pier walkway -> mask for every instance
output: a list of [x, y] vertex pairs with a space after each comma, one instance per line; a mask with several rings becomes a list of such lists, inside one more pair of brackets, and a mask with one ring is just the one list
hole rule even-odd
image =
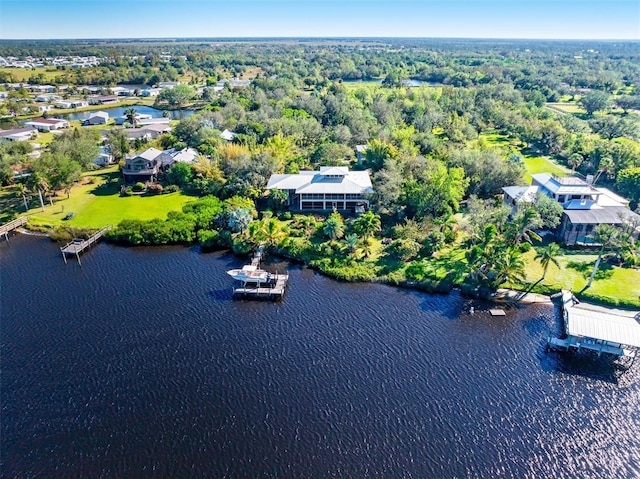
[[21, 217], [7, 223], [1, 226], [0, 227], [0, 235], [4, 235], [5, 238], [8, 242], [8, 233], [24, 225], [28, 222], [28, 217], [24, 216], [26, 217]]
[[100, 240], [105, 233], [111, 229], [111, 226], [107, 226], [96, 233], [86, 240], [77, 238], [68, 243], [63, 247], [60, 248], [65, 264], [67, 263], [67, 254], [75, 254], [79, 264], [81, 266], [80, 254]]

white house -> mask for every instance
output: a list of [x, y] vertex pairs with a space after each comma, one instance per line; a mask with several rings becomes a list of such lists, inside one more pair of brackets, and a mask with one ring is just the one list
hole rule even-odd
[[31, 140], [36, 138], [38, 134], [37, 130], [33, 128], [17, 128], [19, 129], [4, 130], [0, 130], [0, 141], [26, 141]]
[[154, 97], [159, 95], [162, 90], [163, 89], [157, 88], [150, 88], [142, 90], [141, 91], [140, 95], [144, 97]]
[[640, 216], [629, 209], [629, 201], [605, 188], [597, 187], [593, 184], [593, 177], [588, 177], [586, 181], [576, 177], [556, 177], [548, 173], [532, 174], [532, 185], [523, 187], [512, 186], [503, 188], [504, 194], [503, 201], [515, 211], [520, 204], [534, 202], [537, 194], [544, 194], [563, 205], [563, 213], [560, 225], [557, 229], [556, 234], [561, 241], [568, 245], [581, 244], [586, 245], [594, 243], [592, 237], [597, 226], [601, 224], [617, 225], [633, 223], [640, 225]]
[[227, 129], [226, 129], [220, 134], [221, 138], [227, 141], [232, 141], [237, 135], [238, 134]]
[[176, 162], [191, 163], [197, 159], [198, 155], [198, 151], [192, 148], [187, 147], [181, 150], [170, 149], [165, 151], [165, 153], [169, 154]]
[[109, 113], [102, 111], [99, 111], [92, 113], [90, 117], [86, 119], [82, 122], [83, 126], [98, 125], [102, 125], [108, 123], [109, 119]]
[[180, 82], [178, 81], [174, 82], [161, 82], [156, 86], [161, 89], [171, 89], [175, 87], [176, 86], [180, 85]]
[[348, 167], [321, 167], [319, 171], [301, 171], [297, 174], [278, 174], [272, 175], [267, 184], [267, 189], [278, 189], [288, 192], [288, 204], [291, 209], [298, 210], [331, 211], [333, 210], [348, 211], [357, 213], [365, 211], [369, 206], [368, 196], [373, 192], [369, 171], [350, 171]]
[[43, 118], [41, 119], [33, 120], [25, 122], [25, 126], [29, 126], [34, 128], [41, 132], [48, 132], [65, 128], [68, 128], [70, 125], [68, 121], [63, 119], [59, 119], [53, 118], [47, 119]]
[[63, 109], [71, 109], [87, 107], [88, 106], [88, 102], [84, 100], [60, 100], [55, 103], [56, 108]]
[[57, 95], [47, 94], [43, 94], [36, 96], [35, 100], [38, 102], [51, 102], [58, 101], [62, 98], [61, 97]]

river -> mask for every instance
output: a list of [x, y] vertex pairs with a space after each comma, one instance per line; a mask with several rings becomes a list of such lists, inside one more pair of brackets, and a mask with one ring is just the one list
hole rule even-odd
[[300, 265], [273, 262], [267, 268], [291, 273], [290, 285], [283, 302], [233, 301], [227, 271], [243, 262], [227, 252], [203, 253], [196, 247], [123, 248], [101, 243], [84, 256], [82, 268], [74, 260], [64, 265], [57, 245], [45, 238], [18, 235], [0, 243], [1, 338], [2, 476], [23, 478], [174, 477], [251, 478], [396, 478], [587, 477], [627, 478], [640, 476], [640, 368], [637, 364], [625, 371], [619, 362], [544, 352], [545, 337], [558, 332], [557, 311], [550, 305], [537, 305], [508, 310], [506, 317], [490, 317], [487, 305], [451, 295], [432, 295], [375, 284], [339, 284]]

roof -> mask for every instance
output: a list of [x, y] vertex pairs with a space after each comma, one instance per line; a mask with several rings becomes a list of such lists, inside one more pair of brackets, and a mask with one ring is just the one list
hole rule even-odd
[[0, 137], [6, 137], [26, 135], [32, 135], [35, 131], [37, 134], [37, 130], [36, 130], [32, 128], [17, 128], [19, 129], [4, 130], [0, 130]]
[[226, 129], [220, 134], [221, 138], [226, 139], [224, 140], [230, 141], [234, 139], [237, 134], [227, 129]]
[[267, 185], [267, 189], [272, 189], [295, 190], [296, 193], [302, 193], [309, 194], [314, 193], [361, 194], [373, 192], [370, 177], [368, 171], [351, 171], [346, 167], [322, 167], [320, 171], [302, 171], [297, 174], [284, 174], [272, 175]]
[[185, 149], [170, 153], [170, 155], [175, 161], [189, 163], [194, 162], [198, 155], [198, 152], [191, 148], [183, 148]]
[[628, 205], [629, 201], [606, 188], [598, 187], [598, 189], [601, 194], [598, 199], [598, 204], [605, 206], [609, 206]]
[[89, 118], [98, 117], [105, 118], [109, 118], [109, 114], [107, 112], [101, 111], [96, 111], [98, 112], [93, 112]]
[[612, 206], [604, 208], [596, 206], [589, 209], [565, 209], [564, 212], [573, 224], [618, 224], [622, 223], [621, 215], [627, 217], [640, 219], [640, 216], [623, 206]]
[[536, 200], [540, 187], [536, 186], [510, 186], [508, 187], [503, 187], [502, 189], [506, 195], [513, 199], [517, 202], [527, 202], [532, 203]]
[[163, 152], [155, 148], [148, 148], [148, 149], [136, 155], [136, 157], [144, 158], [144, 159], [148, 160], [152, 160], [156, 159], [159, 155], [163, 153]]
[[640, 348], [640, 311], [625, 311], [601, 307], [584, 303], [575, 303], [573, 296], [569, 291], [563, 291], [563, 300], [567, 331], [568, 335], [598, 339], [614, 343]]
[[36, 124], [47, 125], [56, 125], [60, 123], [61, 122], [66, 123], [67, 121], [63, 119], [39, 119], [37, 120], [33, 120], [26, 122], [25, 121], [25, 125], [31, 124], [32, 125]]
[[548, 173], [531, 174], [532, 180], [541, 185], [546, 189], [554, 194], [599, 194], [598, 190], [580, 178], [572, 177], [556, 177]]
[[143, 130], [147, 131], [151, 131], [161, 133], [171, 131], [171, 127], [166, 123], [152, 123], [150, 124], [145, 124]]

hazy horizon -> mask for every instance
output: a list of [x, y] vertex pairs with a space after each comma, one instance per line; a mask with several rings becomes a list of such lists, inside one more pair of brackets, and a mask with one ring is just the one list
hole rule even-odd
[[134, 2], [119, 0], [108, 2], [101, 0], [1, 0], [0, 5], [0, 40], [28, 40], [207, 39], [367, 38], [539, 40], [594, 40], [631, 41], [640, 39], [640, 2], [636, 0], [562, 0], [450, 0], [446, 2], [431, 0], [324, 0], [278, 0], [268, 1], [246, 0], [138, 0]]

